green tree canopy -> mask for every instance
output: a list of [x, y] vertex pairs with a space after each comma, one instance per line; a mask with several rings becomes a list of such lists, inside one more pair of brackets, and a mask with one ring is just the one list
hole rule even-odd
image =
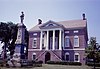
[[[5, 52], [4, 55], [5, 55], [4, 58], [6, 58], [6, 49], [7, 47], [10, 52], [10, 55], [13, 55], [15, 47], [15, 42], [17, 38], [17, 33], [18, 29], [17, 24], [12, 23], [14, 22], [10, 22], [4, 23], [5, 22], [0, 22], [0, 38], [3, 43], [4, 41], [4, 45], [3, 48]], [[28, 47], [28, 32], [26, 28], [25, 30], [25, 41]]]
[[95, 56], [96, 62], [100, 62], [100, 53], [97, 48], [98, 44], [97, 42], [96, 44], [96, 37], [91, 37], [89, 41], [88, 47], [86, 49], [86, 55], [87, 53], [86, 57], [89, 59], [93, 59]]

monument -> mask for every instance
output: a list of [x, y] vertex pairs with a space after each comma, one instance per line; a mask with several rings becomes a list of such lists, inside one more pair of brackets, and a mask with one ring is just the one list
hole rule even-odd
[[15, 51], [13, 56], [13, 60], [15, 60], [19, 62], [21, 59], [25, 59], [25, 51], [24, 53], [26, 45], [25, 44], [25, 31], [26, 27], [23, 22], [24, 18], [24, 14], [25, 13], [21, 12], [22, 13], [20, 17], [21, 21], [22, 22], [18, 23], [18, 27], [17, 38], [15, 44]]

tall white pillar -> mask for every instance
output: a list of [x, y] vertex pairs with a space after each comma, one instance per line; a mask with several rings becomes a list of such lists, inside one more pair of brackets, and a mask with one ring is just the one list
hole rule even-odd
[[53, 30], [53, 46], [52, 44], [53, 48], [52, 46], [53, 50], [55, 50], [55, 30]]
[[48, 50], [49, 42], [49, 31], [47, 31], [47, 41], [46, 50]]
[[42, 39], [43, 31], [41, 31], [40, 40], [40, 50], [42, 50]]
[[64, 36], [64, 32], [63, 30], [62, 36], [63, 42], [62, 40], [63, 46], [63, 50], [64, 48], [64, 43], [65, 45]]
[[62, 49], [61, 44], [61, 35], [62, 31], [60, 29], [59, 31], [59, 50], [61, 50]]

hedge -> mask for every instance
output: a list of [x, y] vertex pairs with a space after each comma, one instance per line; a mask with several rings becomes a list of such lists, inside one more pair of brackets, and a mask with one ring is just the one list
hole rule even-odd
[[47, 61], [47, 64], [53, 64], [66, 65], [80, 65], [78, 66], [83, 65], [79, 62], [73, 62], [61, 61]]
[[[87, 63], [86, 65], [90, 66], [94, 66], [94, 63], [93, 62], [89, 63], [91, 62]], [[100, 63], [95, 63], [96, 68], [97, 67], [100, 67]]]

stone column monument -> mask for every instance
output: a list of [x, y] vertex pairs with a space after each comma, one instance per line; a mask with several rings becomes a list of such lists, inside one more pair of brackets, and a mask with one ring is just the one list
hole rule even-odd
[[25, 29], [26, 27], [23, 22], [24, 18], [24, 13], [22, 12], [21, 11], [22, 15], [20, 16], [21, 22], [22, 23], [18, 23], [18, 27], [17, 38], [15, 44], [15, 52], [13, 56], [13, 60], [15, 60], [19, 62], [21, 59], [25, 59], [25, 55], [24, 50], [26, 46], [25, 43]]

